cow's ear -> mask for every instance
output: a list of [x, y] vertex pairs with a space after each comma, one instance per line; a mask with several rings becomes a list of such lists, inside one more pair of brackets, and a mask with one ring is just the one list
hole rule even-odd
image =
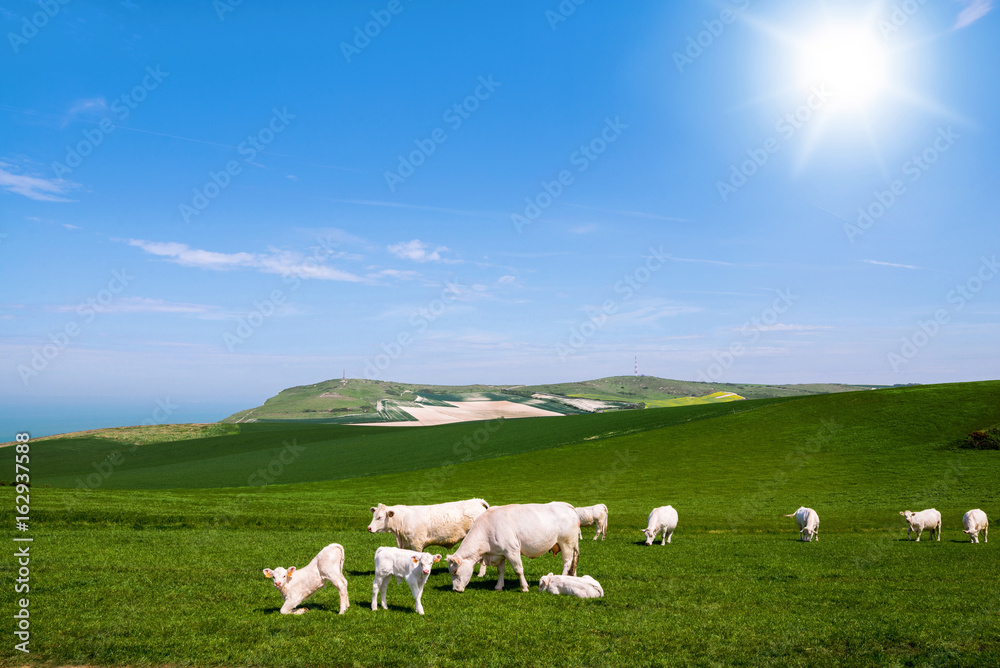
[[462, 564], [462, 558], [459, 556], [455, 555], [453, 558], [454, 563], [458, 565]]
[[268, 578], [273, 578], [273, 571], [270, 569], [266, 569], [266, 567], [263, 571], [264, 576]]
[[419, 561], [419, 557], [415, 556], [413, 556], [412, 559], [413, 563], [418, 563]]
[[371, 507], [370, 509], [373, 515], [376, 511], [376, 507]]
[[387, 513], [388, 518], [389, 517], [393, 517], [394, 516], [394, 512], [393, 510], [389, 510]]
[[297, 569], [293, 566], [288, 569], [286, 575], [287, 578], [291, 578], [291, 577], [296, 570]]
[[439, 554], [435, 554], [433, 558], [433, 562], [435, 563], [439, 562], [441, 557]]

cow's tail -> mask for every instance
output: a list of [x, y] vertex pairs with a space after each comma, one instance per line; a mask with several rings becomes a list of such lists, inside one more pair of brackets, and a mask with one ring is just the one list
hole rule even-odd
[[791, 513], [793, 514], [782, 515], [782, 517], [789, 517], [789, 518], [797, 516], [796, 515], [796, 513]]
[[485, 509], [489, 509], [490, 508], [490, 504], [484, 500], [482, 499], [478, 499], [479, 503], [480, 501], [481, 503]]

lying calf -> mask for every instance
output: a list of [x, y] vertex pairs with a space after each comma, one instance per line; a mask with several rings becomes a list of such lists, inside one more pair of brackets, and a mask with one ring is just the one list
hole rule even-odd
[[373, 582], [372, 611], [377, 611], [377, 600], [380, 593], [382, 609], [387, 609], [386, 596], [388, 585], [394, 576], [398, 582], [407, 581], [416, 602], [416, 613], [423, 615], [424, 611], [421, 601], [423, 589], [431, 572], [432, 565], [440, 560], [440, 555], [383, 546], [377, 549], [374, 557], [375, 575]]
[[339, 614], [344, 614], [349, 606], [347, 581], [342, 572], [344, 561], [344, 548], [339, 544], [333, 543], [324, 548], [303, 569], [289, 568], [262, 569], [266, 577], [273, 579], [274, 586], [282, 593], [285, 603], [280, 609], [281, 614], [304, 614], [308, 609], [296, 607], [325, 585], [324, 580], [333, 584], [339, 590], [340, 604]]
[[588, 575], [580, 577], [564, 575], [556, 575], [550, 573], [539, 580], [539, 591], [555, 594], [562, 594], [575, 596], [581, 598], [599, 598], [604, 596], [604, 592], [599, 582]]

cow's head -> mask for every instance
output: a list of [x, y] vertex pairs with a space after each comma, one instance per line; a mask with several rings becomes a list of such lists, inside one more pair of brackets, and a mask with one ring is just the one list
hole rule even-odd
[[979, 543], [978, 536], [979, 531], [974, 530], [971, 529], [962, 531], [969, 536], [972, 543]]
[[412, 557], [413, 567], [415, 570], [419, 570], [425, 577], [430, 575], [433, 564], [438, 562], [440, 559], [440, 555], [423, 552]]
[[474, 570], [475, 565], [475, 561], [468, 559], [464, 559], [457, 555], [447, 555], [448, 564], [453, 583], [453, 590], [457, 592], [463, 592], [470, 580]]
[[550, 573], [540, 578], [539, 583], [539, 591], [544, 592], [548, 590], [551, 579], [554, 573]]
[[372, 533], [389, 532], [388, 519], [394, 516], [394, 511], [387, 508], [384, 504], [380, 503], [377, 507], [370, 507], [374, 517], [368, 527], [368, 531]]
[[273, 569], [263, 569], [263, 573], [267, 578], [272, 579], [275, 587], [284, 594], [284, 587], [290, 582], [295, 571], [295, 567], [291, 567], [287, 570], [281, 567]]
[[652, 545], [654, 539], [656, 535], [656, 532], [651, 531], [647, 528], [642, 530], [642, 531], [646, 538], [646, 545]]
[[911, 512], [913, 511], [906, 510], [904, 511], [900, 511], [900, 515], [904, 517], [908, 523], [909, 522], [915, 513]]

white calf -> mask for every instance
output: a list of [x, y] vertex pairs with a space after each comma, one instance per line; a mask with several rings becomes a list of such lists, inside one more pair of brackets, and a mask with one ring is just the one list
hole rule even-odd
[[988, 518], [984, 511], [979, 509], [975, 509], [967, 512], [963, 517], [964, 533], [970, 536], [971, 543], [979, 543], [979, 535], [980, 531], [984, 531], [984, 543], [988, 542]]
[[[597, 505], [586, 507], [576, 507], [576, 511], [579, 518], [581, 527], [587, 526], [596, 525], [596, 532], [593, 541], [600, 537], [603, 541], [606, 537], [608, 517], [608, 510], [606, 504], [597, 504]], [[579, 537], [582, 538], [582, 530]]]
[[562, 594], [575, 596], [581, 598], [599, 598], [604, 596], [604, 592], [599, 582], [587, 574], [581, 577], [557, 575], [550, 573], [539, 580], [539, 591], [555, 594]]
[[349, 606], [347, 581], [342, 573], [344, 561], [344, 548], [339, 544], [333, 543], [324, 548], [303, 569], [289, 568], [262, 569], [266, 577], [273, 579], [274, 586], [280, 591], [284, 598], [284, 603], [280, 610], [281, 614], [304, 614], [308, 609], [296, 607], [325, 585], [324, 580], [333, 584], [339, 590], [340, 604], [339, 614], [344, 614]]
[[646, 537], [646, 545], [652, 545], [655, 538], [662, 530], [663, 538], [661, 545], [671, 542], [672, 535], [676, 528], [678, 520], [678, 515], [676, 510], [672, 506], [668, 505], [651, 510], [648, 519], [648, 527], [642, 531]]
[[380, 593], [382, 609], [387, 609], [386, 596], [388, 585], [394, 576], [398, 582], [407, 581], [415, 600], [417, 613], [423, 616], [424, 612], [421, 600], [423, 589], [431, 572], [432, 565], [440, 560], [440, 555], [383, 546], [377, 549], [374, 557], [375, 573], [373, 584], [372, 611], [377, 611], [377, 600]]
[[917, 532], [917, 536], [916, 540], [918, 543], [923, 530], [928, 528], [931, 532], [931, 538], [933, 541], [935, 532], [937, 533], [937, 540], [940, 541], [942, 524], [940, 512], [932, 508], [915, 513], [910, 511], [900, 511], [900, 515], [904, 516], [908, 524], [908, 541], [913, 531]]
[[812, 508], [800, 507], [795, 513], [787, 515], [783, 515], [783, 517], [795, 517], [799, 527], [801, 540], [805, 542], [811, 542], [814, 537], [818, 543], [818, 532], [819, 520], [818, 515]]

